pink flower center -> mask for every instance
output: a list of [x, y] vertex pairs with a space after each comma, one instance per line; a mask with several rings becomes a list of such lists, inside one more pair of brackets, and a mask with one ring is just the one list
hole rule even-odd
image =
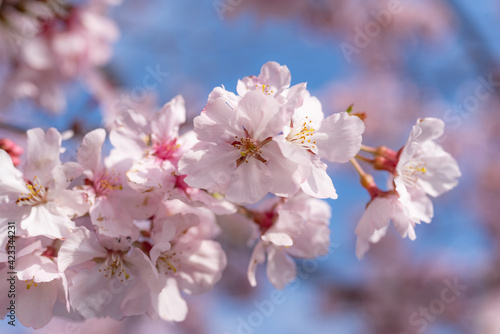
[[172, 156], [178, 149], [180, 145], [176, 143], [177, 139], [172, 139], [174, 140], [164, 140], [157, 142], [153, 143], [153, 154], [157, 156], [159, 158], [163, 160], [169, 160]]
[[274, 207], [273, 209], [263, 212], [253, 212], [253, 221], [258, 225], [261, 232], [263, 234], [270, 228], [272, 227], [275, 222], [277, 218], [277, 212], [276, 214]]

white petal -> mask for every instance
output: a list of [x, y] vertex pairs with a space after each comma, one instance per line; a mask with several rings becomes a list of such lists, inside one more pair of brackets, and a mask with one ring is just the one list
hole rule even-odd
[[198, 140], [220, 143], [221, 142], [231, 142], [234, 140], [234, 136], [241, 134], [243, 130], [236, 125], [236, 111], [228, 103], [224, 98], [219, 98], [208, 104], [203, 112], [193, 120], [194, 130], [196, 132]]
[[323, 199], [328, 198], [336, 199], [338, 196], [335, 189], [332, 181], [330, 177], [326, 171], [328, 166], [319, 160], [321, 159], [315, 159], [312, 165], [311, 173], [308, 178], [305, 182], [301, 184], [301, 189], [307, 194], [314, 197]]
[[156, 136], [160, 138], [164, 136], [168, 136], [173, 137], [177, 136], [179, 129], [180, 125], [186, 122], [186, 112], [184, 98], [180, 95], [178, 95], [172, 99], [172, 100], [165, 104], [159, 112], [155, 114], [151, 124], [152, 133]]
[[62, 273], [69, 267], [81, 264], [94, 258], [105, 258], [107, 255], [107, 251], [101, 245], [94, 233], [83, 227], [76, 227], [62, 244], [58, 254], [58, 263], [59, 269]]
[[104, 129], [95, 129], [84, 136], [82, 143], [78, 149], [77, 154], [77, 159], [81, 166], [85, 169], [87, 173], [90, 172], [92, 176], [88, 175], [93, 178], [93, 174], [100, 171], [102, 167], [101, 154], [103, 145], [106, 137], [106, 133]]
[[445, 124], [443, 120], [435, 118], [425, 118], [417, 120], [415, 125], [421, 129], [421, 132], [412, 139], [420, 143], [431, 140], [435, 140], [443, 135], [444, 131]]
[[253, 158], [248, 158], [245, 162], [240, 165], [232, 174], [226, 193], [226, 200], [239, 204], [252, 204], [257, 202], [260, 200], [270, 191], [273, 184], [273, 180], [272, 175], [268, 167], [263, 163]]
[[396, 229], [401, 235], [403, 238], [408, 236], [410, 240], [415, 240], [416, 237], [414, 229], [415, 222], [413, 219], [409, 218], [407, 213], [402, 206], [401, 202], [397, 201], [393, 201], [393, 207], [391, 219]]
[[52, 171], [52, 175], [54, 188], [60, 189], [64, 189], [76, 178], [80, 176], [83, 172], [83, 168], [80, 164], [73, 162], [68, 162], [61, 165], [56, 165]]
[[85, 214], [88, 210], [88, 204], [86, 194], [81, 190], [57, 189], [52, 190], [48, 191], [47, 198], [49, 202], [47, 204], [51, 208], [52, 212], [73, 219], [81, 216]]
[[227, 145], [217, 145], [197, 144], [194, 148], [186, 153], [181, 159], [178, 164], [179, 171], [183, 174], [188, 174], [184, 181], [191, 187], [206, 189], [212, 189], [220, 186], [225, 188], [229, 182], [232, 174], [236, 168], [236, 161], [241, 155], [233, 146]]
[[170, 161], [166, 160], [160, 164], [154, 157], [149, 157], [136, 162], [126, 174], [129, 181], [129, 185], [135, 190], [141, 193], [160, 190], [164, 193], [166, 193], [174, 188], [175, 182], [171, 175], [175, 170], [175, 166]]
[[286, 140], [286, 136], [283, 134], [273, 138], [273, 141], [278, 144], [283, 156], [297, 164], [309, 165], [313, 155], [309, 152], [305, 148], [294, 143], [288, 140]]
[[135, 278], [131, 278], [122, 282], [116, 278], [107, 277], [101, 272], [99, 272], [99, 266], [95, 265], [92, 270], [85, 269], [79, 270], [77, 274], [73, 277], [72, 283], [69, 289], [69, 295], [71, 304], [74, 310], [87, 319], [107, 316], [119, 320], [123, 319], [124, 315], [120, 307], [124, 297], [128, 292], [136, 283]]
[[291, 78], [291, 74], [289, 70], [286, 65], [281, 66], [278, 62], [270, 61], [262, 66], [261, 71], [259, 75], [259, 80], [263, 83], [265, 83], [275, 87], [281, 90], [290, 86]]
[[25, 229], [28, 232], [29, 236], [46, 236], [50, 238], [65, 238], [75, 226], [74, 222], [68, 218], [57, 213], [54, 203], [49, 202], [45, 204], [40, 204], [32, 207], [29, 215], [25, 219], [21, 221], [21, 228]]
[[369, 249], [370, 248], [370, 244], [368, 240], [369, 239], [363, 238], [358, 236], [356, 242], [356, 255], [359, 260], [361, 260]]
[[23, 281], [32, 280], [37, 283], [44, 282], [49, 282], [54, 280], [60, 278], [60, 274], [58, 270], [57, 266], [52, 260], [47, 257], [43, 256], [31, 255], [26, 255], [28, 256], [19, 257], [16, 262], [16, 269], [18, 278]]
[[315, 129], [319, 129], [324, 118], [324, 115], [322, 111], [322, 107], [320, 101], [315, 97], [311, 97], [307, 90], [305, 93], [303, 105], [299, 108], [294, 111], [292, 119], [293, 121], [294, 127], [302, 128], [303, 123], [300, 122], [306, 122], [306, 125], [311, 127]]
[[93, 223], [98, 229], [99, 233], [111, 237], [128, 236], [132, 235], [136, 228], [133, 223], [133, 219], [127, 210], [122, 207], [124, 203], [117, 198], [109, 196], [100, 196], [95, 199], [95, 202], [89, 212]]
[[391, 216], [392, 210], [392, 199], [383, 197], [376, 197], [370, 202], [362, 216], [355, 230], [356, 236], [367, 239], [373, 235], [375, 231], [384, 227], [389, 224], [389, 220]]
[[36, 176], [40, 179], [43, 185], [45, 185], [52, 180], [51, 172], [55, 166], [60, 164], [60, 160], [59, 158], [62, 139], [61, 134], [56, 129], [52, 128], [48, 129], [46, 133], [40, 128], [27, 130], [28, 141], [27, 160], [24, 170], [26, 179], [32, 180]]
[[296, 267], [295, 263], [286, 253], [282, 248], [270, 247], [268, 251], [267, 274], [268, 278], [275, 288], [279, 289], [283, 289], [285, 286], [287, 284], [294, 280], [296, 276]]
[[148, 120], [142, 115], [131, 110], [122, 113], [118, 119], [110, 132], [109, 137], [112, 144], [119, 151], [125, 152], [132, 157], [137, 159], [141, 158], [147, 147], [145, 143], [146, 137], [151, 131], [150, 130]]
[[257, 91], [253, 91], [246, 94], [239, 103], [236, 111], [238, 118], [237, 122], [239, 126], [243, 126], [248, 132], [254, 140], [261, 140], [278, 135], [282, 130], [285, 124], [284, 116], [280, 104], [273, 98], [265, 95]]
[[1, 168], [0, 177], [0, 187], [2, 195], [15, 196], [10, 200], [17, 200], [17, 197], [22, 193], [26, 193], [27, 189], [24, 182], [22, 173], [18, 169], [13, 166], [12, 160], [8, 153], [3, 150], [0, 150], [0, 164]]
[[272, 175], [272, 185], [271, 192], [278, 196], [289, 197], [296, 193], [299, 188], [299, 185], [303, 183], [307, 178], [311, 171], [311, 165], [310, 158], [300, 165], [288, 159], [281, 152], [276, 142], [272, 141], [264, 146], [262, 155], [267, 161], [267, 166]]
[[152, 262], [150, 258], [139, 249], [137, 247], [133, 247], [131, 251], [124, 257], [124, 259], [130, 267], [134, 267], [139, 274], [142, 280], [152, 289], [153, 293], [157, 293], [161, 291], [160, 282], [158, 278], [158, 272], [155, 266]]
[[266, 243], [261, 241], [256, 244], [256, 245], [252, 253], [247, 271], [247, 277], [251, 286], [254, 287], [257, 285], [256, 277], [256, 271], [258, 264], [263, 264], [266, 259]]
[[143, 314], [148, 311], [151, 306], [151, 292], [149, 288], [145, 282], [140, 281], [132, 288], [130, 290], [124, 298], [120, 306], [120, 308], [124, 314], [124, 315], [129, 316], [139, 315]]
[[322, 121], [321, 128], [314, 133], [314, 139], [318, 148], [319, 155], [324, 158], [332, 162], [345, 163], [355, 156], [360, 150], [364, 125], [360, 118], [356, 116], [351, 116], [346, 112], [333, 114]]
[[17, 316], [20, 323], [27, 327], [33, 327], [33, 329], [39, 329], [45, 326], [52, 319], [54, 306], [57, 298], [57, 290], [56, 286], [57, 282], [40, 283], [35, 288], [34, 283], [29, 290], [25, 287], [21, 288], [22, 283], [19, 282], [18, 285], [21, 290], [18, 295], [16, 308], [18, 311]]
[[262, 240], [267, 242], [272, 243], [277, 246], [286, 246], [288, 247], [293, 245], [293, 241], [291, 237], [288, 234], [280, 232], [275, 233], [271, 232], [264, 234], [261, 238]]
[[455, 159], [438, 145], [433, 143], [427, 143], [427, 146], [434, 146], [432, 149], [432, 155], [428, 155], [422, 158], [426, 162], [425, 169], [425, 173], [419, 173], [416, 184], [428, 194], [434, 197], [436, 197], [454, 188], [458, 183], [457, 179], [462, 175]]
[[195, 252], [191, 254], [187, 260], [182, 262], [182, 267], [179, 273], [179, 277], [178, 284], [180, 289], [184, 292], [190, 294], [199, 294], [209, 291], [219, 281], [226, 266], [227, 262], [225, 253], [219, 243], [211, 240], [204, 240], [200, 242], [198, 247]]
[[168, 278], [165, 286], [159, 295], [155, 299], [153, 295], [153, 306], [158, 314], [163, 320], [170, 321], [174, 321], [178, 322], [182, 321], [186, 318], [188, 310], [186, 301], [180, 295], [176, 280], [172, 278]]

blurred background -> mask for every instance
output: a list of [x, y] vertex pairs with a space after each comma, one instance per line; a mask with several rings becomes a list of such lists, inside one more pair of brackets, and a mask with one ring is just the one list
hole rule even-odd
[[[332, 209], [331, 234], [332, 246], [328, 256], [314, 261], [299, 262], [299, 278], [281, 293], [275, 291], [260, 270], [257, 288], [250, 288], [246, 278], [246, 270], [251, 251], [242, 244], [221, 239], [230, 259], [222, 280], [210, 293], [188, 298], [189, 314], [186, 323], [172, 325], [136, 317], [119, 322], [104, 319], [75, 325], [56, 319], [46, 328], [38, 331], [0, 324], [1, 333], [174, 333], [217, 334], [284, 333], [288, 334], [329, 333], [411, 334], [416, 333], [500, 333], [500, 5], [499, 1], [429, 0], [220, 0], [147, 1], [124, 0], [120, 5], [108, 6], [112, 1], [89, 1], [118, 26], [119, 36], [107, 38], [114, 41], [107, 62], [95, 62], [76, 75], [58, 81], [61, 94], [49, 103], [24, 86], [13, 95], [10, 90], [16, 81], [1, 55], [0, 137], [10, 139], [22, 146], [25, 140], [24, 132], [31, 127], [55, 127], [60, 131], [73, 130], [75, 146], [85, 133], [98, 127], [105, 127], [126, 107], [156, 109], [179, 93], [185, 97], [190, 122], [203, 108], [211, 89], [221, 85], [234, 92], [238, 78], [259, 74], [262, 65], [271, 60], [289, 67], [293, 84], [308, 82], [308, 88], [322, 103], [325, 114], [342, 111], [352, 104], [354, 112], [367, 113], [364, 143], [371, 146], [385, 145], [396, 150], [403, 146], [416, 119], [429, 116], [441, 118], [446, 122], [446, 135], [438, 142], [457, 159], [463, 175], [457, 188], [434, 200], [435, 214], [432, 224], [416, 226], [416, 241], [404, 240], [394, 231], [373, 247], [362, 261], [355, 257], [355, 227], [369, 199], [350, 164], [328, 167], [340, 198], [330, 202]], [[146, 75], [155, 79], [145, 83]]]

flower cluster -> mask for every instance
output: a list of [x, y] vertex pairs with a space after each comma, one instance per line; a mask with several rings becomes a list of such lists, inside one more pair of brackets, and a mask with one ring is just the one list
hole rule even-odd
[[381, 191], [375, 184], [372, 177], [361, 170], [360, 174], [363, 184], [370, 194], [371, 199], [355, 231], [358, 236], [356, 254], [360, 259], [369, 248], [369, 243], [376, 243], [385, 235], [390, 221], [394, 222], [395, 229], [404, 237], [408, 236], [413, 241], [416, 237], [414, 227], [421, 222], [430, 223], [433, 215], [433, 206], [429, 196], [436, 197], [455, 187], [461, 174], [455, 159], [434, 141], [444, 133], [444, 123], [441, 119], [430, 118], [418, 119], [414, 126], [407, 142], [397, 153], [385, 147], [379, 147], [378, 149], [362, 148], [375, 155], [374, 159], [359, 158], [372, 164], [375, 169], [388, 171], [390, 175], [388, 191]]
[[[63, 136], [54, 129], [29, 129], [25, 164], [18, 170], [22, 150], [9, 141], [3, 141], [0, 153], [0, 229], [6, 229], [8, 220], [17, 222], [17, 285], [20, 289], [18, 318], [23, 325], [40, 329], [55, 315], [81, 319], [108, 317], [117, 319], [144, 314], [170, 321], [184, 321], [188, 310], [183, 294], [196, 295], [212, 289], [222, 276], [227, 260], [218, 238], [222, 227], [245, 233], [245, 242], [253, 248], [248, 267], [248, 280], [251, 286], [257, 285], [257, 265], [267, 263], [267, 278], [278, 289], [295, 279], [297, 271], [294, 258], [310, 259], [327, 254], [330, 241], [330, 206], [322, 199], [338, 197], [324, 161], [345, 163], [359, 156], [364, 128], [363, 120], [350, 110], [325, 117], [318, 99], [310, 95], [304, 83], [291, 86], [291, 76], [287, 67], [270, 61], [262, 67], [261, 73], [238, 81], [236, 94], [221, 87], [213, 89], [203, 111], [194, 120], [194, 130], [180, 131], [187, 117], [183, 98], [178, 95], [156, 112], [125, 111], [116, 119], [109, 132], [109, 143], [105, 129], [93, 130], [84, 136], [73, 161], [61, 162]], [[376, 158], [370, 161], [376, 168], [391, 171], [393, 190], [382, 192], [359, 167], [363, 184], [373, 197], [357, 229], [359, 256], [367, 249], [367, 243], [383, 234], [390, 217], [400, 232], [413, 238], [415, 222], [430, 221], [433, 209], [427, 196], [436, 196], [455, 186], [459, 172], [454, 159], [433, 141], [442, 134], [443, 124], [436, 119], [418, 120], [405, 147], [397, 154], [385, 148], [372, 151]], [[0, 230], [0, 273], [6, 273], [6, 230]], [[7, 300], [0, 296], [0, 316], [5, 316]]]

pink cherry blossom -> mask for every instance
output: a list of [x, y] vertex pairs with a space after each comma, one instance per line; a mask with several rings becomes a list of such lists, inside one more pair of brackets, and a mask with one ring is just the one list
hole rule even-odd
[[283, 105], [284, 109], [287, 114], [291, 114], [297, 108], [302, 106], [306, 92], [306, 83], [301, 83], [290, 87], [291, 81], [291, 74], [287, 66], [283, 66], [275, 62], [271, 61], [263, 65], [259, 76], [249, 76], [237, 81], [237, 91], [239, 95], [236, 99], [243, 96], [251, 91], [258, 91], [265, 95], [274, 97], [279, 103]]
[[396, 169], [396, 174], [394, 181], [399, 192], [412, 188], [419, 189], [431, 196], [436, 197], [453, 188], [458, 184], [458, 179], [461, 175], [458, 165], [454, 158], [439, 145], [434, 142], [444, 134], [444, 121], [434, 118], [426, 118], [417, 120], [408, 140], [399, 155], [399, 159]]
[[195, 144], [196, 140], [192, 131], [179, 136], [179, 129], [186, 119], [186, 114], [183, 97], [179, 95], [166, 104], [156, 113], [148, 117], [130, 110], [122, 115], [114, 126], [110, 134], [110, 139], [115, 148], [111, 155], [135, 159], [127, 174], [130, 186], [140, 192], [158, 192], [162, 194], [168, 194], [175, 187], [177, 179], [174, 175], [177, 170], [177, 164], [181, 156]]
[[69, 288], [70, 303], [73, 308], [85, 318], [100, 317], [108, 316], [115, 319], [123, 319], [128, 313], [124, 304], [129, 296], [134, 294], [136, 287], [145, 285], [157, 293], [161, 290], [156, 269], [147, 255], [137, 247], [132, 247], [132, 238], [108, 238], [104, 236], [97, 237], [94, 233], [83, 227], [78, 227], [66, 238], [59, 251], [58, 258], [59, 270], [64, 271], [68, 270], [71, 277]]
[[430, 224], [433, 214], [433, 206], [431, 201], [426, 195], [419, 191], [412, 191], [412, 195], [408, 194], [404, 196], [398, 195], [397, 191], [390, 192], [381, 194], [370, 201], [355, 230], [357, 236], [356, 251], [357, 256], [360, 260], [369, 249], [369, 243], [377, 243], [386, 233], [390, 221], [392, 221], [396, 230], [400, 233], [403, 238], [407, 237], [411, 240], [415, 240], [416, 236], [414, 227], [422, 221]]
[[[434, 141], [444, 133], [444, 121], [433, 118], [419, 119], [413, 129], [407, 142], [397, 155], [392, 158], [388, 156], [386, 167], [393, 175], [389, 183], [392, 190], [380, 193], [374, 184], [375, 191], [371, 193], [372, 198], [356, 229], [356, 233], [358, 237], [356, 251], [358, 258], [363, 257], [369, 247], [369, 242], [376, 243], [385, 235], [389, 221], [392, 220], [399, 233], [404, 237], [408, 236], [413, 241], [416, 237], [414, 226], [422, 221], [430, 223], [433, 216], [433, 206], [429, 196], [435, 197], [455, 187], [461, 174], [455, 159]], [[388, 161], [393, 159], [397, 161]]]
[[273, 139], [279, 144], [283, 155], [297, 163], [302, 164], [311, 170], [307, 180], [301, 184], [302, 190], [312, 196], [320, 198], [338, 198], [332, 182], [326, 171], [326, 166], [319, 158], [324, 158], [329, 161], [343, 163], [347, 162], [357, 154], [361, 146], [362, 136], [364, 129], [364, 124], [357, 116], [351, 116], [346, 112], [334, 114], [325, 119], [318, 99], [312, 97], [306, 92], [304, 104], [294, 111], [289, 125], [285, 126], [283, 134]]
[[9, 155], [4, 151], [0, 149], [0, 157], [2, 172], [0, 176], [0, 187], [6, 199], [0, 206], [2, 226], [6, 225], [7, 218], [20, 223], [20, 228], [30, 236], [38, 236], [42, 235], [54, 238], [62, 238], [68, 235], [70, 230], [76, 226], [71, 219], [85, 214], [88, 208], [84, 195], [81, 191], [66, 189], [71, 181], [82, 173], [82, 167], [74, 162], [61, 163], [59, 159], [59, 153], [61, 149], [61, 134], [52, 128], [45, 133], [40, 129], [33, 129], [28, 131], [28, 142], [27, 161], [24, 167], [24, 173], [15, 168]]
[[222, 272], [226, 265], [226, 256], [219, 243], [211, 240], [218, 231], [213, 213], [206, 209], [192, 207], [178, 200], [166, 201], [155, 216], [149, 238], [143, 241], [143, 245], [147, 245], [151, 259], [157, 270], [163, 287], [160, 294], [148, 289], [145, 285], [137, 286], [135, 293], [130, 295], [122, 304], [127, 311], [129, 315], [137, 314], [137, 305], [144, 305], [149, 315], [157, 315], [162, 319], [170, 321], [183, 321], [187, 313], [187, 305], [180, 292], [191, 294], [199, 294], [210, 290], [221, 278]]
[[120, 161], [116, 162], [102, 161], [101, 153], [106, 134], [102, 128], [90, 132], [84, 137], [77, 156], [79, 162], [84, 169], [84, 173], [86, 177], [84, 185], [79, 187], [87, 194], [90, 205], [89, 213], [93, 223], [103, 235], [114, 237], [125, 236], [130, 236], [137, 230], [132, 220], [149, 218], [156, 210], [157, 197], [153, 194], [139, 194], [133, 189], [128, 186], [125, 173], [131, 165]]
[[269, 192], [284, 196], [289, 196], [295, 193], [301, 183], [305, 180], [306, 174], [302, 167], [285, 158], [272, 138], [281, 132], [285, 124], [282, 108], [276, 100], [259, 92], [248, 92], [235, 107], [230, 106], [223, 97], [218, 98], [208, 104], [200, 116], [196, 117], [194, 121], [196, 135], [201, 142], [183, 156], [179, 162], [179, 171], [183, 174], [187, 174], [185, 181], [190, 186], [224, 193], [227, 200], [237, 203], [254, 203], [260, 200]]
[[259, 227], [260, 233], [251, 258], [247, 274], [249, 282], [254, 287], [257, 283], [255, 276], [257, 265], [265, 262], [267, 257], [267, 277], [276, 288], [281, 289], [296, 277], [296, 265], [292, 258], [310, 259], [327, 254], [330, 241], [329, 221], [331, 216], [330, 207], [324, 202], [302, 193], [300, 193], [286, 200], [277, 198], [264, 205], [263, 211], [255, 212], [251, 211], [250, 216]]
[[[65, 276], [58, 268], [52, 246], [43, 246], [41, 240], [29, 238], [18, 240], [17, 243], [16, 275], [6, 273], [11, 271], [6, 267], [0, 270], [0, 273], [4, 278], [15, 277], [16, 291], [16, 301], [17, 317], [20, 323], [27, 327], [32, 327], [38, 329], [44, 327], [52, 318], [57, 303], [69, 312], [69, 307], [67, 291], [67, 281]], [[0, 316], [5, 317], [7, 307], [10, 302], [6, 293], [0, 299], [0, 303], [1, 307]], [[3, 291], [8, 291], [11, 282], [4, 279], [0, 282]]]

